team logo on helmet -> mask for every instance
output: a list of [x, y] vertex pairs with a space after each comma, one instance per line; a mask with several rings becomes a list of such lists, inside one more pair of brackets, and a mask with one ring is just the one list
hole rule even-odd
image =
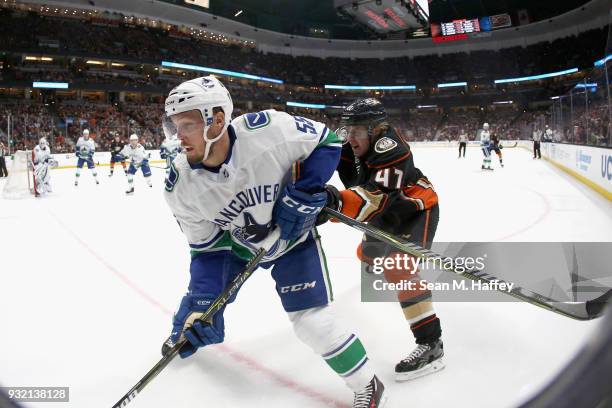
[[215, 83], [212, 79], [205, 77], [203, 77], [202, 80], [202, 86], [205, 88], [213, 88], [215, 87]]
[[389, 151], [393, 149], [397, 146], [397, 142], [387, 137], [383, 137], [377, 141], [374, 148], [375, 152], [380, 153], [384, 153]]

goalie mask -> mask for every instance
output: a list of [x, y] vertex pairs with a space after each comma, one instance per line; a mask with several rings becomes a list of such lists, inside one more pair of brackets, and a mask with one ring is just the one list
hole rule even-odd
[[45, 137], [41, 137], [43, 138], [40, 138], [39, 142], [39, 146], [42, 148], [46, 148], [48, 145], [48, 143]]
[[[205, 142], [205, 148], [203, 160], [207, 159], [211, 150], [212, 144], [218, 141], [225, 132], [230, 123], [233, 110], [233, 103], [229, 92], [221, 82], [215, 76], [206, 76], [184, 82], [170, 91], [169, 95], [165, 102], [165, 114], [163, 120], [163, 128], [166, 138], [171, 140], [178, 137], [179, 130], [171, 119], [172, 116], [181, 113], [191, 111], [199, 111], [203, 122], [203, 138]], [[220, 134], [210, 140], [208, 137], [208, 131], [213, 123], [213, 108], [221, 108], [225, 115], [225, 122]]]

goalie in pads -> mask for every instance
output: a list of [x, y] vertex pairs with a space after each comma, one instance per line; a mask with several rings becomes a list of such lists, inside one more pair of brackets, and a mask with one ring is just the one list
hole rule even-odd
[[59, 164], [51, 155], [51, 151], [46, 138], [42, 137], [39, 141], [39, 144], [34, 149], [32, 153], [32, 161], [35, 185], [35, 196], [40, 196], [52, 192], [50, 181], [50, 174], [49, 167], [55, 167]]

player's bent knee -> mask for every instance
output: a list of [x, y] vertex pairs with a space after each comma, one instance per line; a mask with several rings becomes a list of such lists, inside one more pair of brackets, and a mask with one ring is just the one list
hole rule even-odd
[[332, 349], [339, 344], [346, 340], [348, 333], [344, 328], [339, 325], [337, 320], [328, 306], [321, 306], [297, 312], [288, 312], [289, 318], [293, 325], [294, 330], [298, 338], [304, 343], [308, 345], [318, 354], [322, 355]]

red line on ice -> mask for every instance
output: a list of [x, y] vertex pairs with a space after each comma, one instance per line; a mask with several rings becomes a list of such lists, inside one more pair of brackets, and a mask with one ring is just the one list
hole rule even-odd
[[[340, 408], [349, 408], [348, 404], [336, 400], [307, 386], [290, 379], [284, 374], [278, 373], [267, 367], [245, 354], [233, 349], [223, 344], [216, 347], [218, 349], [227, 354], [235, 361], [245, 366], [266, 376], [281, 386], [291, 389], [300, 394], [329, 406]], [[116, 269], [94, 250], [72, 230], [54, 215], [53, 215], [60, 225], [93, 256], [103, 265], [125, 284], [142, 297], [153, 306], [165, 313], [172, 316], [173, 312], [165, 307], [159, 302], [127, 277]]]

